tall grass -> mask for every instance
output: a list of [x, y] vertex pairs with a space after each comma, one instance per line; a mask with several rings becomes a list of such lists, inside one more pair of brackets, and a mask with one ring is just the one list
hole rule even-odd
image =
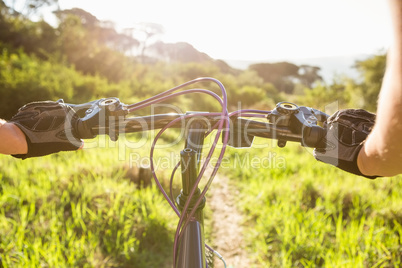
[[[177, 219], [155, 187], [140, 188], [130, 180], [127, 168], [130, 151], [121, 152], [118, 148], [96, 148], [21, 161], [8, 156], [0, 156], [0, 255], [3, 267], [171, 267], [172, 240]], [[227, 174], [239, 190], [238, 204], [245, 217], [245, 235], [250, 257], [255, 263], [253, 267], [400, 267], [402, 263], [402, 184], [400, 177], [371, 180], [350, 175], [327, 165], [315, 161], [310, 152], [297, 145], [289, 145], [285, 148], [257, 148], [244, 150], [228, 149], [227, 156], [222, 163], [222, 172]], [[134, 151], [139, 155], [148, 156], [149, 145]], [[158, 150], [160, 156], [171, 153], [167, 150]], [[214, 231], [207, 228], [208, 237]], [[168, 178], [167, 174], [162, 170], [162, 176]]]
[[127, 178], [125, 167], [128, 163], [118, 160], [118, 149], [105, 148], [85, 150], [72, 153], [64, 153], [35, 159], [17, 160], [7, 156], [0, 156], [0, 179], [1, 183], [0, 204], [0, 257], [4, 267], [170, 267], [172, 242], [176, 219], [155, 187], [140, 189]]
[[[246, 234], [251, 256], [253, 257], [257, 267], [401, 267], [402, 260], [402, 182], [400, 177], [371, 180], [351, 175], [330, 166], [315, 161], [310, 152], [297, 145], [287, 145], [286, 149], [274, 148], [251, 151], [255, 157], [265, 158], [269, 151], [279, 164], [267, 168], [237, 167], [227, 173], [240, 189], [239, 205], [246, 216]], [[229, 154], [233, 155], [240, 154], [240, 158], [245, 157], [250, 151], [238, 151], [230, 150]]]

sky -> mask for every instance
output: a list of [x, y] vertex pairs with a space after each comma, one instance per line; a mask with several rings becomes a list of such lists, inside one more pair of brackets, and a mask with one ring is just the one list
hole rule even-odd
[[[68, 9], [76, 7], [86, 10], [101, 20], [113, 21], [118, 29], [131, 28], [142, 22], [150, 22], [160, 24], [164, 27], [165, 32], [160, 38], [165, 42], [188, 42], [198, 50], [216, 59], [248, 61], [301, 60], [328, 57], [349, 57], [359, 55], [369, 55], [384, 51], [388, 48], [391, 38], [390, 24], [386, 0], [250, 0], [246, 1], [232, 0], [206, 0], [202, 1], [182, 0], [59, 0], [60, 9]], [[25, 0], [6, 0], [5, 3], [22, 3]], [[49, 11], [46, 20], [52, 20]]]
[[387, 5], [387, 1], [381, 0], [252, 0], [245, 1], [231, 0], [207, 0], [201, 1], [175, 0], [59, 0], [61, 9], [79, 7], [91, 13], [101, 20], [109, 20], [115, 22], [118, 29], [129, 28], [140, 22], [151, 22], [160, 24], [164, 27], [165, 32], [161, 39], [166, 42], [188, 42], [196, 48], [214, 58], [230, 60], [279, 60], [342, 56], [347, 56], [359, 54], [373, 54], [386, 49], [389, 45], [391, 39]]

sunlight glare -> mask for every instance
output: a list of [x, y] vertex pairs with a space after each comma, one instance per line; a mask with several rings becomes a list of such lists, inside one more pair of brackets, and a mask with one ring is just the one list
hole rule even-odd
[[386, 3], [382, 0], [316, 0], [250, 1], [208, 0], [195, 4], [189, 1], [179, 0], [166, 1], [160, 0], [137, 1], [119, 0], [112, 1], [108, 0], [97, 1], [83, 0], [60, 0], [60, 5], [63, 10], [77, 6], [93, 14], [101, 20], [113, 20], [120, 29], [132, 27], [139, 22], [152, 22], [160, 24], [165, 28], [165, 33], [162, 37], [163, 42], [188, 42], [198, 49], [214, 58], [251, 60], [272, 59], [309, 58], [328, 56], [336, 56], [369, 53], [375, 53], [387, 47], [390, 41], [390, 34]]

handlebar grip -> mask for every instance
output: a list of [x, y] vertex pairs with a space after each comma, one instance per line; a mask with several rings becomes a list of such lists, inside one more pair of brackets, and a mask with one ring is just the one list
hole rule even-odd
[[320, 148], [325, 146], [325, 138], [327, 133], [326, 129], [323, 128], [319, 126], [311, 126], [313, 127], [305, 128], [303, 130], [303, 136], [302, 145], [307, 147], [316, 148]]
[[108, 134], [112, 141], [117, 141], [119, 132], [114, 131], [114, 128], [109, 128], [109, 120], [120, 120], [121, 117], [125, 118], [124, 117], [129, 113], [126, 107], [118, 98], [112, 97], [111, 98], [101, 99], [82, 104], [74, 105], [76, 104], [68, 104], [77, 114], [80, 118], [77, 122], [75, 127], [78, 138], [83, 139], [91, 139], [96, 137], [99, 133], [94, 130], [94, 128], [104, 127], [107, 131], [103, 134]]
[[88, 124], [87, 124], [81, 120], [78, 120], [78, 121], [75, 128], [76, 130], [77, 138], [82, 139], [91, 139], [96, 137], [97, 135], [93, 133], [92, 132], [92, 131]]

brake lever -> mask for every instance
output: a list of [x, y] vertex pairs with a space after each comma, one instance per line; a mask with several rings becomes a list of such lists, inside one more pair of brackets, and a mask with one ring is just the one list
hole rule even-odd
[[[296, 104], [289, 102], [281, 102], [276, 105], [276, 107], [267, 117], [270, 122], [278, 126], [289, 128], [292, 133], [299, 134], [302, 136], [301, 146], [316, 148], [326, 134], [326, 130], [318, 125], [318, 122], [324, 123], [329, 116], [326, 114], [316, 109], [303, 106], [297, 106]], [[278, 140], [278, 146], [283, 148], [286, 144], [286, 140]]]
[[[80, 118], [77, 123], [76, 128], [78, 138], [87, 139], [95, 138], [99, 134], [108, 134], [112, 141], [117, 141], [119, 133], [116, 131], [115, 127], [111, 127], [109, 123], [119, 121], [123, 116], [123, 120], [128, 113], [127, 107], [125, 104], [121, 103], [119, 99], [114, 97], [109, 98], [104, 98], [86, 103], [82, 104], [68, 104], [77, 114]], [[95, 126], [97, 130], [99, 127], [103, 127], [103, 129], [106, 129], [107, 133], [98, 133], [94, 131]]]

